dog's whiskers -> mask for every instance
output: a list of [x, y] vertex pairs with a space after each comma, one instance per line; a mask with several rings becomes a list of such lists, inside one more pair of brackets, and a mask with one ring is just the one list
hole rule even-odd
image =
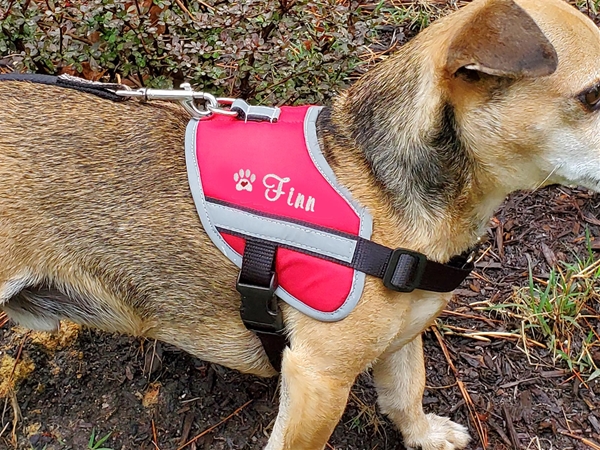
[[555, 166], [551, 172], [547, 175], [545, 179], [540, 182], [532, 191], [532, 192], [536, 192], [539, 189], [545, 185], [545, 184], [550, 178], [560, 167], [561, 166]]

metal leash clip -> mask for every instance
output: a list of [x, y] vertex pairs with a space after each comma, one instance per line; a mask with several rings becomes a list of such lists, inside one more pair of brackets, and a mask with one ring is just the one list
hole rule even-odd
[[[171, 89], [160, 89], [142, 88], [133, 90], [128, 88], [114, 91], [117, 95], [130, 98], [137, 98], [147, 101], [153, 100], [174, 101], [178, 101], [193, 117], [198, 118], [206, 117], [213, 114], [217, 114], [239, 118], [245, 121], [265, 121], [276, 122], [279, 117], [280, 112], [280, 108], [276, 107], [253, 106], [240, 99], [226, 98], [218, 98], [209, 93], [194, 91], [189, 83], [184, 83], [180, 85], [181, 90]], [[199, 106], [200, 101], [204, 102], [203, 107]], [[222, 106], [230, 106], [226, 109]]]

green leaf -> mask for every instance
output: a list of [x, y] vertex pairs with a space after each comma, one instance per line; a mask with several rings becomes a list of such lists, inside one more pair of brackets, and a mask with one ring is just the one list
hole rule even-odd
[[600, 377], [600, 369], [597, 369], [592, 373], [588, 379], [588, 382]]
[[97, 441], [96, 444], [97, 446], [101, 445], [108, 440], [109, 437], [111, 436], [112, 432], [109, 432], [109, 433]]

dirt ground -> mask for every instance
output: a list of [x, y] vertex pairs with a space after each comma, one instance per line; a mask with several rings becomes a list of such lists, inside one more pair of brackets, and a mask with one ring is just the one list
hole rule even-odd
[[[585, 236], [586, 226], [592, 236], [600, 236], [597, 215], [600, 198], [583, 190], [553, 187], [534, 193], [520, 193], [511, 197], [491, 222], [486, 254], [439, 321], [436, 334], [431, 330], [425, 333], [428, 386], [424, 398], [425, 408], [468, 426], [474, 439], [469, 449], [484, 448], [456, 379], [466, 388], [489, 449], [599, 449], [600, 435], [600, 379], [586, 383], [568, 372], [566, 365], [555, 364], [547, 350], [524, 344], [517, 339], [492, 337], [488, 342], [452, 334], [452, 329], [470, 332], [511, 332], [519, 327], [509, 319], [479, 308], [484, 301], [508, 302], [514, 286], [526, 286], [528, 260], [532, 263], [534, 276], [548, 276], [548, 258], [570, 260], [586, 251]], [[256, 378], [200, 361], [173, 347], [161, 343], [66, 326], [59, 339], [23, 331], [7, 322], [0, 330], [0, 359], [9, 356], [24, 361], [36, 366], [22, 379], [14, 396], [22, 415], [16, 429], [17, 449], [86, 449], [93, 432], [97, 438], [112, 433], [103, 446], [112, 449], [177, 449], [200, 433], [206, 433], [185, 449], [259, 449], [265, 445], [277, 411], [277, 380]], [[331, 438], [329, 449], [368, 450], [403, 449], [401, 438], [390, 422], [377, 412], [370, 374], [362, 374], [353, 389], [346, 412]], [[10, 400], [4, 402], [0, 424], [2, 450], [14, 448], [11, 437], [14, 408]], [[594, 348], [595, 363], [600, 365], [600, 348]], [[597, 314], [600, 304], [589, 305]], [[596, 332], [600, 334], [600, 321], [595, 322]]]

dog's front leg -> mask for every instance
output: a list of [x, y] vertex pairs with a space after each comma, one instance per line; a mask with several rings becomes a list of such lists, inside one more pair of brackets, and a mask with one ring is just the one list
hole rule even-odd
[[265, 450], [322, 450], [342, 415], [346, 405], [350, 389], [359, 371], [350, 371], [345, 368], [337, 367], [336, 361], [327, 362], [319, 359], [323, 356], [317, 356], [306, 347], [297, 345], [293, 350], [288, 347], [284, 353], [281, 372], [280, 401], [279, 411], [271, 437]]
[[466, 429], [462, 426], [453, 422], [446, 418], [431, 414], [425, 415], [422, 408], [422, 400], [425, 384], [425, 369], [423, 355], [422, 339], [420, 335], [413, 340], [399, 349], [382, 356], [373, 368], [374, 379], [378, 394], [378, 400], [382, 411], [390, 417], [403, 434], [405, 445], [409, 448], [424, 450], [449, 450], [462, 449], [466, 446], [470, 439]]

